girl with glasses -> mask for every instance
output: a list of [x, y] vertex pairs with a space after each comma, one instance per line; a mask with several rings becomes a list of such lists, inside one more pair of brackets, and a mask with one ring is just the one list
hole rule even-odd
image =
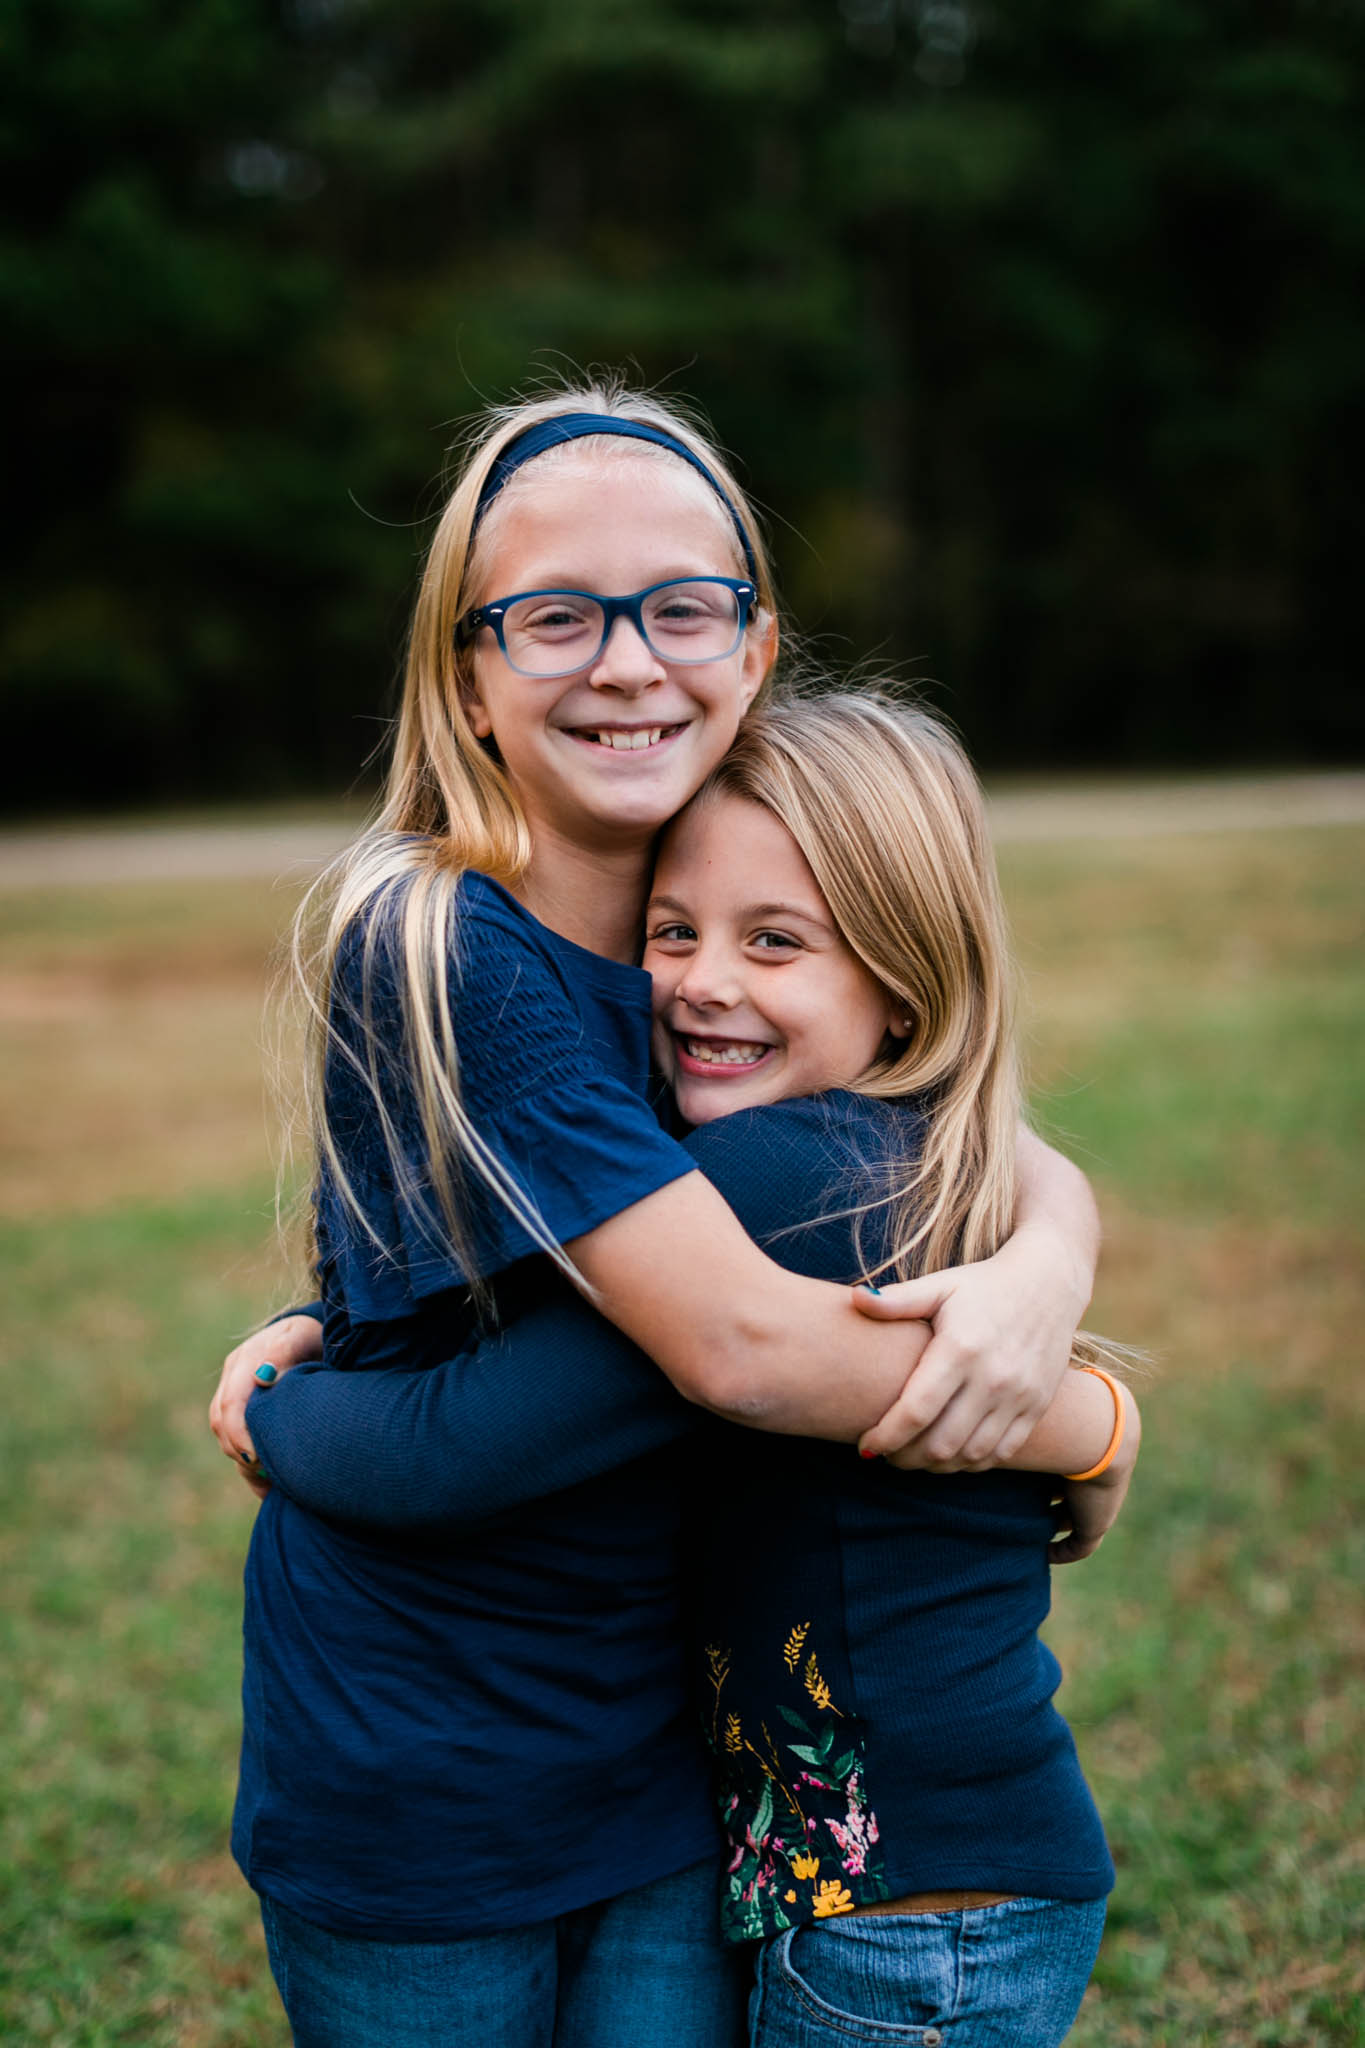
[[[1095, 1236], [1087, 1190], [1066, 1164], [1019, 1135], [1017, 1228], [992, 1259], [863, 1297], [769, 1257], [648, 1104], [649, 980], [635, 964], [657, 836], [720, 763], [769, 680], [779, 641], [771, 582], [753, 514], [716, 453], [681, 417], [613, 386], [538, 401], [493, 419], [441, 517], [418, 595], [388, 794], [378, 821], [324, 883], [313, 967], [317, 1254], [329, 1364], [402, 1370], [414, 1389], [492, 1323], [515, 1329], [562, 1279], [654, 1360], [687, 1401], [766, 1431], [850, 1442], [872, 1427], [922, 1461], [980, 1463], [1014, 1454], [1050, 1404], [1088, 1288]], [[508, 1506], [473, 1540], [378, 1532], [268, 1492], [248, 1557], [243, 1766], [233, 1845], [263, 1904], [277, 1981], [302, 2046], [476, 2038], [493, 2043], [725, 2042], [740, 2029], [743, 1977], [712, 1932], [713, 1825], [686, 1699], [680, 1604], [684, 1454], [669, 1440], [583, 1480]], [[213, 1408], [223, 1448], [255, 1469], [244, 1401], [261, 1360], [287, 1366], [317, 1346], [317, 1324], [304, 1316], [233, 1353]], [[651, 592], [734, 583], [733, 644], [700, 655], [680, 612], [649, 608]], [[581, 667], [527, 653], [515, 602], [551, 597], [533, 632], [584, 638]], [[519, 1465], [536, 1465], [534, 1408], [521, 1407]]]

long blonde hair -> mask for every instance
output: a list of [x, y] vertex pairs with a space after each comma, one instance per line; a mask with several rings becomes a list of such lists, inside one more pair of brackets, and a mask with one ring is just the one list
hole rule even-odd
[[962, 749], [943, 725], [919, 706], [878, 693], [834, 694], [771, 706], [750, 719], [695, 801], [721, 793], [744, 797], [767, 808], [788, 829], [817, 880], [839, 932], [910, 1022], [906, 1038], [888, 1038], [877, 1060], [852, 1086], [882, 1100], [924, 1095], [933, 1103], [921, 1154], [903, 1166], [875, 1207], [891, 1206], [890, 1252], [867, 1273], [902, 1276], [990, 1255], [1011, 1234], [1016, 1193], [1015, 1152], [1022, 1097], [1014, 1024], [1013, 972], [1005, 917], [979, 785]]
[[[461, 874], [474, 869], [515, 887], [533, 854], [526, 817], [496, 753], [478, 741], [466, 711], [473, 655], [456, 647], [455, 624], [477, 597], [483, 545], [507, 498], [533, 486], [546, 465], [581, 459], [653, 458], [691, 481], [695, 473], [678, 455], [636, 439], [590, 437], [547, 450], [520, 469], [475, 534], [481, 491], [502, 451], [529, 427], [567, 413], [598, 412], [664, 430], [709, 468], [736, 513], [752, 550], [759, 611], [777, 617], [772, 575], [758, 520], [740, 484], [706, 433], [682, 409], [606, 375], [490, 410], [472, 432], [428, 550], [411, 621], [391, 766], [376, 821], [308, 892], [295, 923], [292, 948], [295, 987], [302, 993], [309, 1039], [303, 1096], [296, 1115], [344, 1203], [384, 1255], [396, 1249], [379, 1243], [361, 1205], [328, 1112], [325, 1071], [328, 1058], [345, 1063], [368, 1095], [396, 1185], [423, 1218], [450, 1243], [476, 1290], [465, 1196], [472, 1177], [512, 1214], [534, 1242], [574, 1278], [578, 1278], [526, 1188], [480, 1135], [462, 1103], [456, 1026], [448, 993], [455, 960], [455, 896]], [[420, 1124], [425, 1176], [418, 1185], [398, 1135], [382, 1076], [396, 1049], [380, 1045], [372, 1006], [382, 943], [389, 973], [396, 971], [403, 1027], [402, 1051]], [[363, 933], [359, 996], [335, 971], [342, 941], [357, 928]], [[738, 560], [739, 538], [721, 500], [700, 479], [697, 486], [715, 503]]]

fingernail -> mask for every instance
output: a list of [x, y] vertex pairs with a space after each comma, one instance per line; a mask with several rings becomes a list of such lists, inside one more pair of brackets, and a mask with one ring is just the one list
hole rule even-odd
[[870, 1281], [865, 1281], [863, 1285], [866, 1291], [875, 1296], [880, 1296], [881, 1290], [877, 1285]]
[[253, 1462], [252, 1454], [243, 1451], [238, 1454], [242, 1462], [247, 1465], [251, 1465]]
[[273, 1384], [278, 1377], [278, 1370], [273, 1363], [266, 1361], [258, 1365], [253, 1376], [260, 1385], [267, 1386]]
[[879, 1457], [880, 1453], [874, 1449], [870, 1449], [860, 1448], [859, 1455], [863, 1460], [871, 1461]]

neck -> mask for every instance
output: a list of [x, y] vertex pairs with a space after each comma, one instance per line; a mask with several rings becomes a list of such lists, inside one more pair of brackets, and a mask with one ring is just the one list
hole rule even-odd
[[640, 952], [642, 919], [653, 862], [653, 839], [628, 848], [586, 848], [567, 841], [542, 826], [537, 832], [532, 862], [514, 892], [529, 912], [555, 933], [609, 959], [636, 965]]

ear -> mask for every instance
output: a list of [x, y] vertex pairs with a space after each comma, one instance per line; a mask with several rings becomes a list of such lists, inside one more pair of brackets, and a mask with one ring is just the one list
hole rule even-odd
[[474, 735], [481, 740], [489, 738], [493, 730], [492, 721], [479, 687], [476, 664], [472, 664], [468, 681], [457, 682], [461, 705]]
[[776, 615], [760, 610], [756, 615], [751, 629], [746, 636], [745, 654], [741, 678], [741, 715], [746, 712], [758, 694], [776, 661], [779, 641], [779, 627]]
[[887, 1033], [892, 1039], [902, 1043], [908, 1041], [914, 1033], [914, 1019], [909, 1009], [907, 999], [889, 990], [883, 990], [886, 1005]]

